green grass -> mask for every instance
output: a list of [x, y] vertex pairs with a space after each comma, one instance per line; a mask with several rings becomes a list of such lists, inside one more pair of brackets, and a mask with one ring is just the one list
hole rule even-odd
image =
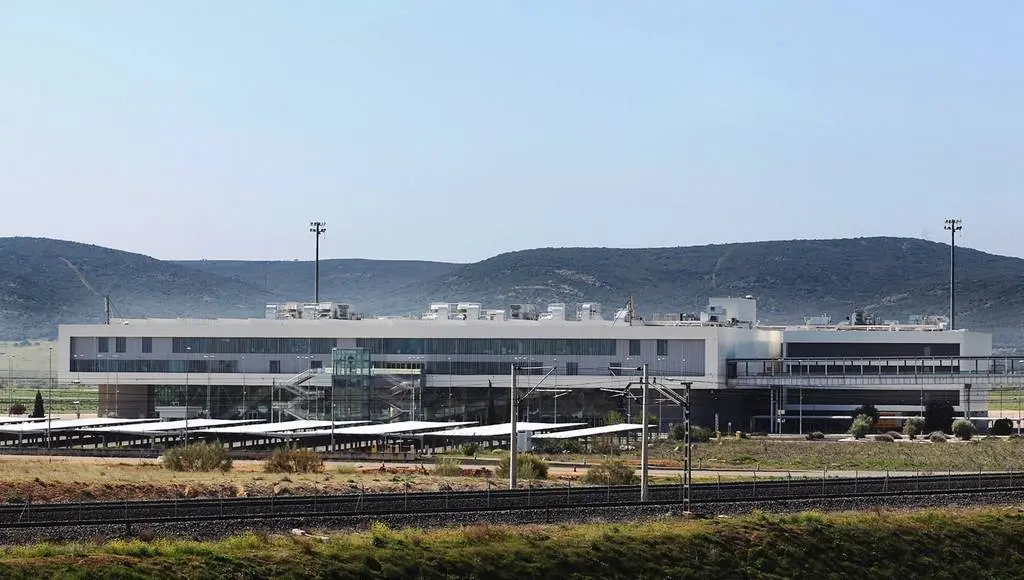
[[[832, 470], [927, 471], [1024, 470], [1024, 439], [990, 439], [981, 437], [965, 443], [957, 442], [941, 446], [924, 441], [880, 442], [871, 441], [845, 442], [832, 441], [778, 440], [763, 438], [740, 439], [728, 438], [694, 445], [693, 457], [695, 469], [717, 469], [722, 468], [788, 470], [819, 470], [827, 468]], [[683, 456], [680, 442], [662, 441], [653, 444], [650, 455], [652, 464], [667, 467], [680, 467]], [[578, 455], [550, 456], [554, 461], [582, 461], [585, 456]], [[585, 457], [589, 463], [599, 463], [601, 456], [592, 455]], [[619, 456], [637, 462], [639, 457], [634, 453]]]
[[[794, 469], [893, 470], [958, 471], [1024, 469], [1024, 441], [1003, 439], [977, 439], [971, 442], [950, 444], [941, 446], [922, 441], [910, 442], [888, 442], [785, 441], [725, 439], [697, 445], [694, 451], [694, 462], [703, 468], [732, 467], [775, 469]], [[672, 449], [660, 445], [652, 457], [667, 457], [679, 454]]]
[[56, 413], [67, 413], [79, 410], [85, 413], [97, 411], [99, 403], [98, 388], [67, 388], [63, 387], [53, 388], [52, 393], [44, 386], [39, 388], [20, 388], [0, 390], [0, 405], [4, 414], [12, 404], [19, 402], [25, 405], [30, 414], [33, 408], [37, 390], [43, 395], [44, 402], [50, 402], [50, 408]]
[[483, 524], [426, 532], [414, 529], [396, 530], [375, 523], [368, 532], [327, 537], [270, 537], [251, 533], [216, 542], [169, 540], [34, 545], [0, 550], [0, 575], [6, 578], [470, 578], [514, 579], [543, 577], [578, 578], [872, 578], [876, 577], [941, 578], [1020, 577], [1024, 572], [1024, 519], [1017, 510], [940, 511], [905, 513], [877, 512], [836, 514], [807, 513], [785, 516], [768, 516], [757, 513], [742, 518], [664, 521], [611, 525], [500, 527]]
[[1017, 387], [994, 387], [989, 391], [988, 398], [988, 408], [992, 411], [1005, 411], [1011, 414], [1012, 418], [1016, 418], [1018, 409], [1024, 414], [1024, 389]]

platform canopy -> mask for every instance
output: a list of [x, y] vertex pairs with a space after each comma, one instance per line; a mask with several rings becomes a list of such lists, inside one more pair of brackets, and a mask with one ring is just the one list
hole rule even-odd
[[218, 426], [236, 425], [254, 422], [260, 420], [232, 420], [197, 418], [198, 419], [159, 421], [150, 423], [119, 425], [104, 427], [85, 428], [81, 431], [94, 433], [140, 435], [160, 435], [168, 433], [176, 433], [187, 429], [189, 431]]
[[[263, 422], [252, 424], [207, 428], [198, 432], [202, 434], [222, 434], [253, 435], [268, 434], [272, 435], [282, 432], [295, 432], [330, 427], [332, 421], [314, 420], [292, 420], [294, 421], [271, 422]], [[359, 420], [355, 421], [334, 421], [334, 427], [364, 424], [371, 422], [366, 420]]]
[[[500, 424], [429, 432], [423, 434], [428, 436], [449, 437], [492, 438], [506, 437], [511, 435], [511, 423]], [[549, 423], [517, 422], [516, 431], [520, 433], [527, 432], [551, 431], [584, 425], [586, 423]]]
[[[336, 436], [385, 436], [403, 433], [407, 434], [420, 431], [450, 427], [455, 427], [475, 424], [475, 422], [440, 422], [418, 421], [406, 421], [400, 422], [353, 426], [337, 428], [332, 432]], [[276, 436], [293, 437], [323, 437], [331, 435], [331, 430], [320, 430], [292, 433], [272, 433]]]
[[41, 417], [30, 417], [22, 415], [23, 416], [12, 416], [0, 417], [0, 425], [4, 424], [27, 423], [45, 420]]
[[642, 430], [642, 425], [638, 424], [614, 424], [602, 426], [549, 433], [539, 433], [532, 436], [535, 439], [559, 439], [557, 440], [578, 438]]
[[138, 424], [156, 421], [156, 419], [130, 419], [108, 418], [93, 418], [89, 419], [61, 420], [45, 420], [29, 423], [24, 423], [0, 425], [0, 433], [12, 433], [17, 434], [22, 433], [80, 429], [110, 425], [133, 424]]

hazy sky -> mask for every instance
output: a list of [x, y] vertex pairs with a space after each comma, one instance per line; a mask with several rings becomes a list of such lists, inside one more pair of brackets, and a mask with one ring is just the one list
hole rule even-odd
[[322, 256], [472, 261], [505, 251], [545, 246], [668, 246], [775, 239], [894, 235], [946, 240], [942, 219], [964, 219], [963, 244], [996, 253], [1024, 256], [1024, 194], [1024, 2], [851, 1], [459, 1], [189, 2], [3, 0], [0, 11], [0, 235], [46, 236], [93, 243], [169, 258], [312, 258], [311, 219], [328, 221]]

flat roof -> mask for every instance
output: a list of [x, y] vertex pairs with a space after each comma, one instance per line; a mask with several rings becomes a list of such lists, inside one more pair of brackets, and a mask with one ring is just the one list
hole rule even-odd
[[[224, 434], [255, 435], [269, 433], [302, 431], [331, 426], [331, 421], [317, 420], [293, 420], [280, 422], [261, 422], [261, 423], [209, 428], [197, 432], [201, 434], [211, 433]], [[333, 425], [354, 425], [367, 423], [371, 421], [363, 420], [359, 421], [335, 421]]]
[[232, 420], [197, 418], [198, 419], [159, 421], [135, 425], [131, 424], [97, 428], [87, 428], [82, 431], [99, 433], [128, 434], [138, 435], [159, 434], [167, 432], [176, 432], [186, 429], [190, 430], [216, 426], [235, 425], [254, 422], [260, 420]]
[[[403, 433], [410, 433], [418, 431], [476, 424], [476, 421], [464, 422], [440, 422], [418, 421], [406, 421], [400, 422], [357, 426], [340, 428], [333, 431], [334, 435], [376, 436]], [[322, 430], [287, 433], [273, 433], [277, 435], [291, 437], [315, 437], [330, 436], [332, 432], [328, 430]]]
[[94, 418], [88, 419], [42, 421], [29, 423], [21, 423], [10, 425], [0, 425], [0, 432], [7, 433], [16, 433], [44, 431], [48, 429], [52, 431], [61, 430], [78, 429], [108, 425], [135, 424], [155, 421], [157, 419], [130, 419], [108, 418]]
[[[509, 436], [511, 432], [511, 423], [500, 424], [440, 431], [425, 433], [424, 435], [447, 437], [492, 437]], [[586, 423], [549, 423], [517, 422], [516, 432], [548, 431], [584, 425]]]
[[577, 438], [628, 431], [642, 430], [643, 425], [637, 424], [614, 424], [604, 426], [549, 433], [539, 433], [531, 437], [537, 439], [566, 439]]

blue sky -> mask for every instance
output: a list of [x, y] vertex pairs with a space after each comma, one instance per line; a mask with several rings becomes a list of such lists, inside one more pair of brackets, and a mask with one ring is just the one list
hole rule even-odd
[[943, 218], [963, 218], [962, 244], [997, 253], [1024, 257], [1022, 178], [1024, 174], [1024, 4], [1016, 2], [837, 1], [731, 2], [483, 1], [167, 2], [6, 0], [0, 4], [0, 201], [0, 235], [54, 236], [170, 258], [292, 259], [312, 257], [311, 219], [328, 221], [323, 256], [473, 261], [510, 250], [551, 246], [647, 247], [780, 239], [896, 235], [945, 241]]

